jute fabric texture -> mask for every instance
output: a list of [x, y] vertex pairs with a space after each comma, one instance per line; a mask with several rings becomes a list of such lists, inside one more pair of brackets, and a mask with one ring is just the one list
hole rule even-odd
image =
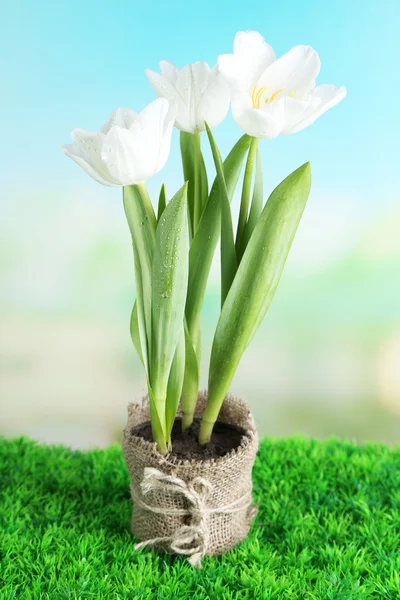
[[[131, 480], [131, 490], [133, 501], [132, 532], [142, 541], [135, 547], [151, 546], [158, 549], [185, 555], [193, 566], [201, 567], [201, 558], [206, 554], [215, 555], [222, 554], [236, 545], [246, 537], [257, 510], [252, 503], [252, 483], [251, 474], [258, 446], [258, 436], [251, 413], [244, 401], [229, 394], [222, 405], [218, 420], [242, 429], [246, 434], [242, 436], [241, 445], [222, 457], [202, 461], [196, 460], [180, 460], [170, 455], [162, 456], [157, 452], [156, 444], [132, 434], [133, 428], [151, 419], [148, 397], [144, 397], [141, 404], [131, 403], [128, 408], [128, 422], [123, 434], [123, 449]], [[195, 416], [200, 417], [204, 409], [207, 398], [206, 393], [199, 393]], [[181, 416], [179, 408], [177, 416]]]

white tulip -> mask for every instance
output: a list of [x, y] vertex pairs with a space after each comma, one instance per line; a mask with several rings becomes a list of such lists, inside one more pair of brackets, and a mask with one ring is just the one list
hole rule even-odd
[[216, 127], [225, 117], [229, 108], [230, 98], [229, 86], [219, 73], [217, 66], [211, 69], [206, 62], [197, 62], [179, 69], [167, 61], [160, 61], [161, 75], [148, 69], [145, 71], [149, 81], [158, 96], [166, 98], [170, 103], [176, 106], [176, 117], [175, 126], [182, 131], [193, 133], [197, 133], [205, 130], [205, 120], [210, 128]]
[[102, 126], [99, 132], [90, 132], [80, 129], [75, 129], [70, 133], [75, 144], [66, 144], [62, 146], [63, 152], [78, 164], [94, 179], [102, 184], [110, 186], [122, 186], [142, 183], [161, 170], [165, 164], [169, 155], [171, 142], [171, 137], [175, 116], [175, 109], [164, 99], [156, 99], [139, 113], [126, 108], [119, 108], [112, 112], [109, 118]]
[[318, 117], [345, 97], [347, 90], [343, 87], [337, 88], [333, 85], [325, 84], [316, 87], [316, 78], [320, 70], [320, 60], [317, 52], [309, 46], [296, 46], [277, 60], [272, 48], [257, 31], [243, 31], [237, 33], [234, 43], [234, 53], [221, 55], [218, 60], [219, 71], [230, 85], [232, 94], [232, 111], [234, 119], [247, 134], [255, 137], [272, 139], [281, 134], [294, 133], [303, 129], [315, 121]]

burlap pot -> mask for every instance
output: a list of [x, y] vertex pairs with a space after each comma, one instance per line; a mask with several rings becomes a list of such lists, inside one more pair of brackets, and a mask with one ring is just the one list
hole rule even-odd
[[[251, 413], [244, 402], [228, 394], [220, 411], [219, 421], [242, 428], [246, 432], [239, 447], [222, 457], [202, 461], [177, 459], [168, 455], [162, 456], [157, 452], [156, 445], [132, 433], [133, 428], [150, 419], [148, 399], [144, 398], [141, 405], [131, 403], [128, 408], [128, 422], [123, 434], [123, 450], [131, 480], [131, 490], [134, 506], [132, 520], [132, 531], [142, 542], [136, 545], [137, 549], [148, 545], [158, 549], [186, 555], [193, 566], [201, 566], [201, 558], [206, 554], [215, 555], [222, 554], [236, 545], [246, 537], [257, 510], [252, 503], [252, 484], [251, 473], [258, 446], [258, 436]], [[201, 416], [207, 399], [205, 393], [200, 393], [198, 400], [195, 416]]]

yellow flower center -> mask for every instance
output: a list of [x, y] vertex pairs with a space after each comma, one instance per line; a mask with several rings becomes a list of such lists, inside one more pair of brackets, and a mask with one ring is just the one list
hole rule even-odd
[[[270, 88], [266, 86], [260, 87], [255, 86], [252, 91], [251, 98], [252, 100], [252, 104], [255, 109], [259, 109], [260, 107], [261, 100], [265, 92], [267, 92]], [[265, 98], [264, 101], [267, 104], [272, 103], [278, 97], [280, 93], [284, 91], [284, 88], [281, 88], [276, 91], [270, 95]], [[295, 91], [290, 92], [290, 97], [293, 98], [295, 93]]]

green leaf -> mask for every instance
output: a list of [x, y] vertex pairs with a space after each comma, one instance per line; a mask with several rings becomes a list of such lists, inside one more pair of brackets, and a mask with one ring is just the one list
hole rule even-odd
[[167, 452], [165, 426], [165, 410], [160, 411], [154, 400], [154, 396], [150, 379], [150, 368], [152, 333], [152, 266], [156, 235], [157, 224], [153, 208], [148, 194], [144, 185], [133, 185], [123, 187], [123, 198], [125, 211], [131, 233], [134, 256], [135, 279], [137, 300], [136, 299], [137, 333], [134, 315], [131, 315], [131, 330], [134, 343], [139, 339], [139, 346], [146, 372], [150, 402], [152, 430], [154, 439], [160, 452], [163, 453]]
[[182, 394], [182, 414], [183, 418], [182, 425], [183, 430], [185, 430], [192, 424], [198, 396], [199, 384], [199, 353], [196, 353], [193, 342], [189, 333], [186, 322], [184, 323], [185, 342], [185, 350], [186, 358], [185, 371]]
[[[214, 253], [219, 238], [221, 225], [220, 210], [220, 199], [218, 179], [216, 176], [196, 234], [191, 244], [189, 255], [189, 273], [188, 294], [186, 306], [186, 316], [189, 333], [192, 337], [198, 326], [205, 290]], [[249, 147], [251, 138], [245, 134], [236, 144], [224, 161], [224, 173], [230, 201], [231, 200], [239, 177], [244, 158]]]
[[219, 150], [214, 139], [210, 129], [206, 123], [206, 128], [216, 169], [219, 186], [221, 207], [221, 307], [222, 307], [236, 273], [237, 267], [236, 251], [235, 247], [232, 220], [229, 196], [224, 175], [224, 170]]
[[137, 308], [137, 303], [135, 300], [131, 314], [130, 323], [130, 332], [132, 341], [137, 352], [140, 360], [144, 366], [143, 356], [141, 347], [140, 338], [138, 319]]
[[166, 428], [166, 419], [165, 410], [160, 410], [160, 406], [158, 406], [154, 396], [152, 388], [148, 381], [148, 390], [150, 402], [150, 416], [153, 438], [156, 442], [158, 451], [163, 455], [167, 453], [168, 451]]
[[220, 315], [213, 342], [210, 365], [208, 395], [208, 402], [203, 416], [204, 424], [200, 443], [205, 443], [219, 412], [220, 407], [226, 394], [243, 353], [265, 315], [274, 295], [309, 194], [311, 179], [309, 162], [291, 174], [273, 191], [254, 230], [240, 264], [235, 278]]
[[256, 172], [253, 194], [249, 216], [245, 228], [240, 249], [239, 251], [240, 261], [246, 248], [255, 227], [260, 217], [263, 206], [263, 182], [261, 158], [259, 149], [257, 149]]
[[166, 403], [166, 429], [167, 441], [170, 442], [170, 437], [180, 399], [181, 397], [185, 372], [185, 336], [183, 326], [181, 332], [173, 360], [168, 380]]
[[155, 239], [156, 219], [144, 186], [133, 185], [123, 187], [123, 199], [126, 216], [131, 233], [134, 256], [135, 277], [137, 302], [138, 329], [142, 356], [147, 375], [149, 378], [149, 363], [151, 351], [152, 317], [151, 312], [152, 290], [152, 267]]
[[187, 215], [187, 185], [185, 184], [175, 195], [164, 210], [157, 228], [152, 273], [152, 349], [150, 375], [150, 379], [155, 400], [160, 403], [165, 402], [167, 384], [172, 362], [183, 324], [188, 277], [188, 257], [189, 245]]
[[167, 204], [167, 193], [165, 184], [163, 184], [160, 191], [158, 204], [157, 221], [158, 222], [159, 221], [164, 210]]
[[191, 239], [193, 238], [203, 211], [208, 199], [208, 184], [206, 168], [200, 145], [200, 134], [196, 133], [194, 134], [185, 132], [181, 132], [180, 141], [184, 178], [188, 183], [188, 202]]
[[188, 182], [188, 192], [187, 190], [189, 219], [190, 237], [192, 238], [194, 234], [194, 189], [195, 169], [194, 164], [193, 139], [193, 134], [181, 131], [180, 136], [180, 145], [184, 178], [185, 182]]
[[248, 216], [251, 191], [254, 166], [255, 158], [257, 153], [258, 139], [253, 136], [251, 143], [246, 164], [243, 182], [239, 217], [238, 222], [236, 238], [236, 250], [238, 263], [240, 260], [242, 255], [241, 250], [243, 246], [243, 237]]

